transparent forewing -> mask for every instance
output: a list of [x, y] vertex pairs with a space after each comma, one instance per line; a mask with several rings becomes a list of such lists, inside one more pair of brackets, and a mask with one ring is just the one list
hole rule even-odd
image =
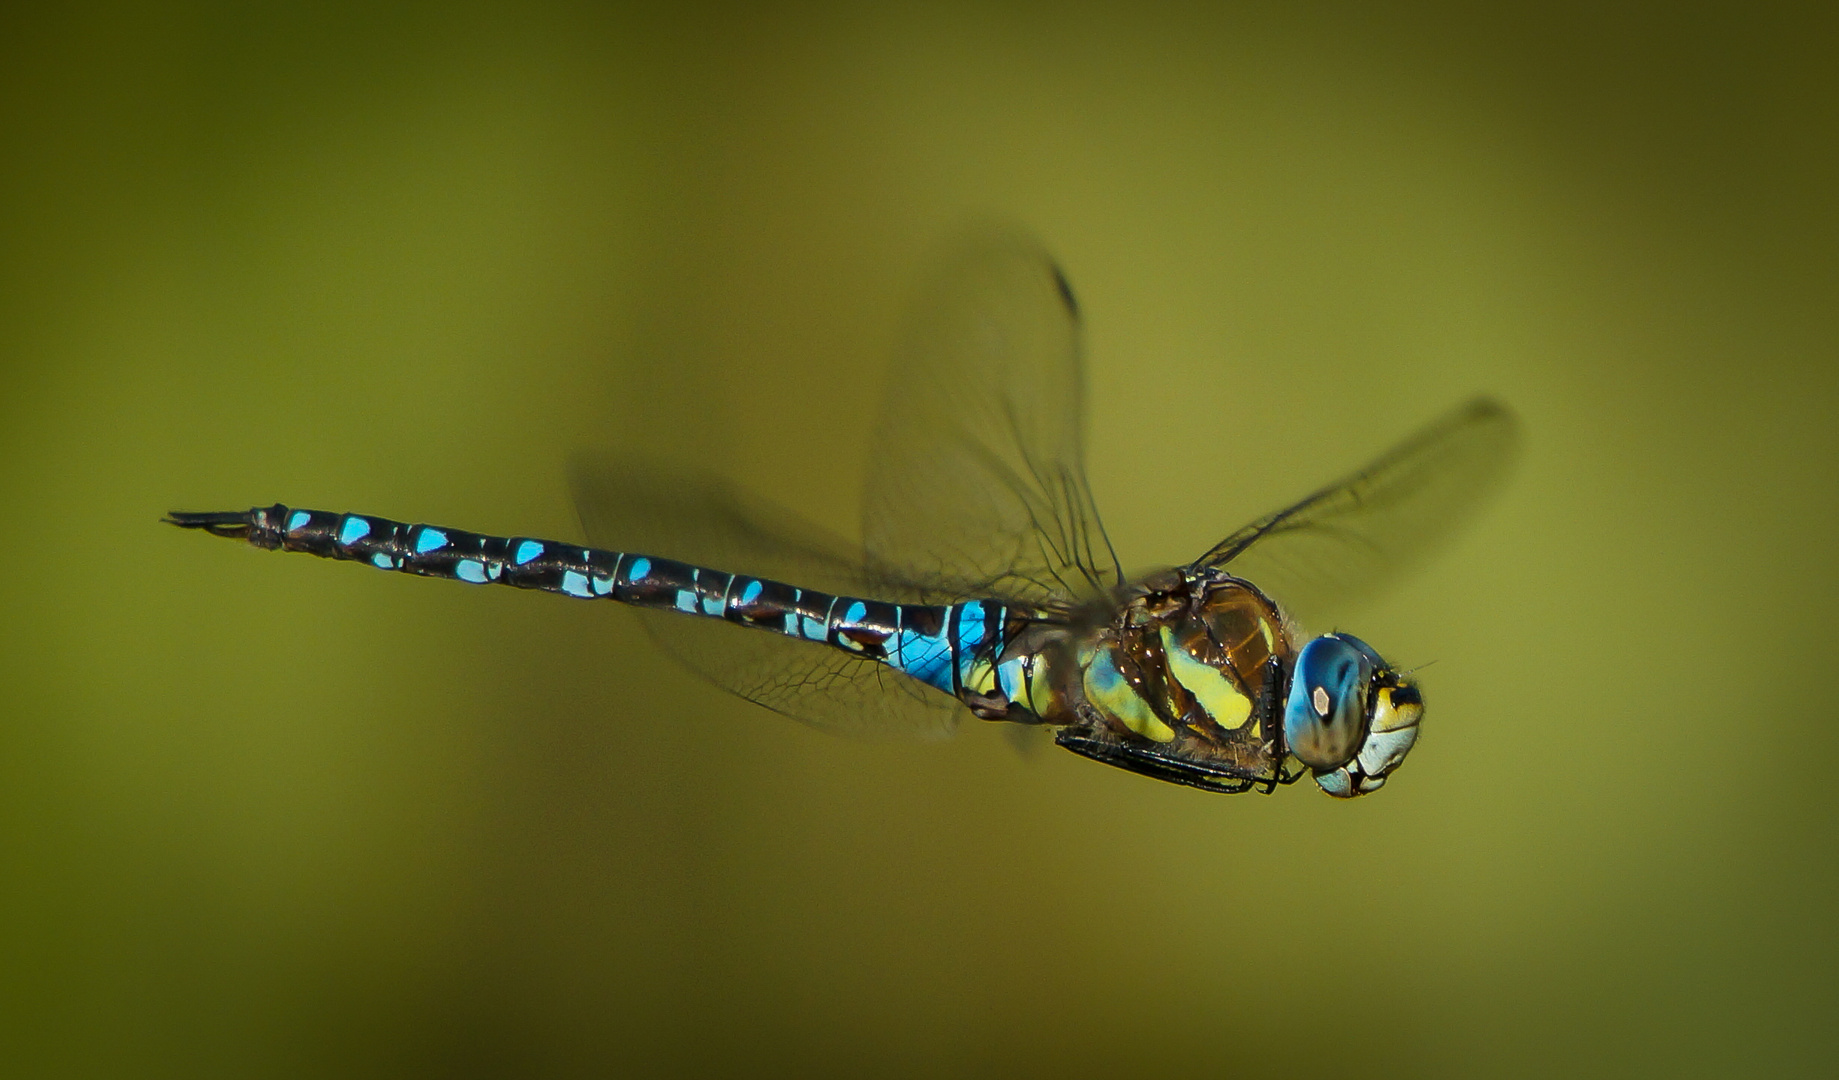
[[1082, 463], [1083, 378], [1079, 316], [1071, 291], [1054, 262], [1031, 240], [1014, 234], [985, 232], [957, 249], [922, 298], [907, 326], [872, 446], [863, 518], [864, 539], [874, 568], [921, 574], [953, 594], [995, 597], [1049, 608], [1117, 585], [1121, 576], [1087, 484]]
[[[582, 457], [571, 463], [571, 484], [587, 538], [595, 547], [653, 555], [839, 595], [865, 596], [899, 602], [930, 592], [889, 574], [868, 575], [859, 550], [792, 513], [716, 478], [614, 457]], [[955, 730], [961, 706], [953, 699], [881, 664], [822, 645], [695, 615], [635, 609], [652, 640], [680, 662], [723, 689], [824, 730], [862, 738], [942, 738]]]
[[1455, 533], [1506, 475], [1517, 452], [1520, 428], [1512, 413], [1498, 402], [1480, 397], [1444, 415], [1357, 472], [1287, 508], [1257, 520], [1221, 542], [1195, 564], [1222, 568], [1259, 586], [1293, 616], [1315, 630], [1329, 629], [1334, 619], [1370, 601]]

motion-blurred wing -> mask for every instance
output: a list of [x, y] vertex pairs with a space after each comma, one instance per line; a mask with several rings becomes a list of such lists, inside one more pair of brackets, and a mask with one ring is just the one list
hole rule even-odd
[[[571, 466], [571, 483], [588, 540], [597, 547], [663, 557], [836, 594], [897, 601], [916, 599], [922, 590], [886, 574], [867, 575], [861, 556], [846, 543], [794, 514], [716, 478], [613, 457], [580, 457]], [[652, 640], [683, 664], [721, 688], [826, 731], [859, 737], [941, 738], [954, 732], [962, 708], [955, 700], [885, 666], [826, 646], [694, 615], [636, 609]]]
[[1324, 629], [1333, 618], [1372, 599], [1456, 532], [1505, 476], [1519, 446], [1519, 426], [1512, 413], [1500, 403], [1481, 397], [1443, 416], [1360, 470], [1290, 507], [1257, 520], [1221, 542], [1195, 564], [1224, 569], [1259, 586], [1303, 623]]
[[874, 569], [917, 574], [957, 597], [977, 595], [1048, 607], [1116, 586], [1122, 578], [1084, 476], [1082, 451], [1084, 392], [1079, 315], [1070, 287], [1052, 259], [1031, 240], [1011, 233], [984, 234], [950, 258], [912, 316], [874, 438], [864, 505], [864, 540]]

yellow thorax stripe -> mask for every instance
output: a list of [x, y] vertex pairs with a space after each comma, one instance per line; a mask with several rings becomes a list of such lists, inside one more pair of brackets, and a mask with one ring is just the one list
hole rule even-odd
[[1178, 645], [1167, 625], [1160, 627], [1160, 634], [1170, 673], [1180, 685], [1189, 692], [1204, 711], [1223, 729], [1230, 731], [1242, 725], [1250, 715], [1252, 703], [1221, 671], [1196, 659]]

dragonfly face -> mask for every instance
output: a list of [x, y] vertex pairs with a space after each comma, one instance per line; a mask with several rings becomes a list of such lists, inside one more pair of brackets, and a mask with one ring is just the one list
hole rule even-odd
[[1366, 643], [1348, 634], [1330, 634], [1311, 640], [1297, 656], [1284, 711], [1283, 728], [1288, 750], [1311, 769], [1324, 792], [1340, 797], [1352, 797], [1377, 790], [1404, 758], [1416, 740], [1424, 703], [1414, 683], [1391, 669]]

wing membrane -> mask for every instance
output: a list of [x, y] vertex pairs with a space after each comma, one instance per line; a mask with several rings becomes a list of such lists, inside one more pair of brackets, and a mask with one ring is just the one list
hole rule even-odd
[[1122, 577], [1084, 476], [1082, 449], [1084, 390], [1079, 315], [1070, 289], [1055, 263], [1030, 239], [1006, 232], [982, 234], [951, 257], [915, 312], [897, 360], [879, 423], [864, 504], [864, 541], [875, 569], [908, 568], [951, 594], [988, 596], [1048, 608], [1118, 585]]
[[[576, 500], [590, 540], [598, 546], [657, 555], [836, 593], [903, 602], [948, 602], [976, 596], [1050, 609], [1120, 584], [1120, 573], [1083, 473], [1081, 430], [1084, 388], [1077, 306], [1061, 272], [1035, 242], [1015, 233], [985, 231], [948, 258], [909, 322], [877, 429], [863, 511], [864, 543], [859, 549], [719, 479], [659, 469], [651, 463], [607, 457], [577, 459], [572, 473]], [[688, 616], [641, 610], [641, 619], [654, 640], [684, 664], [725, 689], [823, 729], [851, 734], [937, 737], [953, 731], [961, 711], [957, 703], [883, 666], [813, 644]]]
[[1304, 623], [1317, 623], [1370, 601], [1457, 531], [1505, 476], [1517, 452], [1520, 428], [1513, 414], [1499, 402], [1480, 397], [1437, 419], [1363, 468], [1287, 508], [1258, 519], [1222, 541], [1195, 564], [1223, 568], [1260, 586]]

